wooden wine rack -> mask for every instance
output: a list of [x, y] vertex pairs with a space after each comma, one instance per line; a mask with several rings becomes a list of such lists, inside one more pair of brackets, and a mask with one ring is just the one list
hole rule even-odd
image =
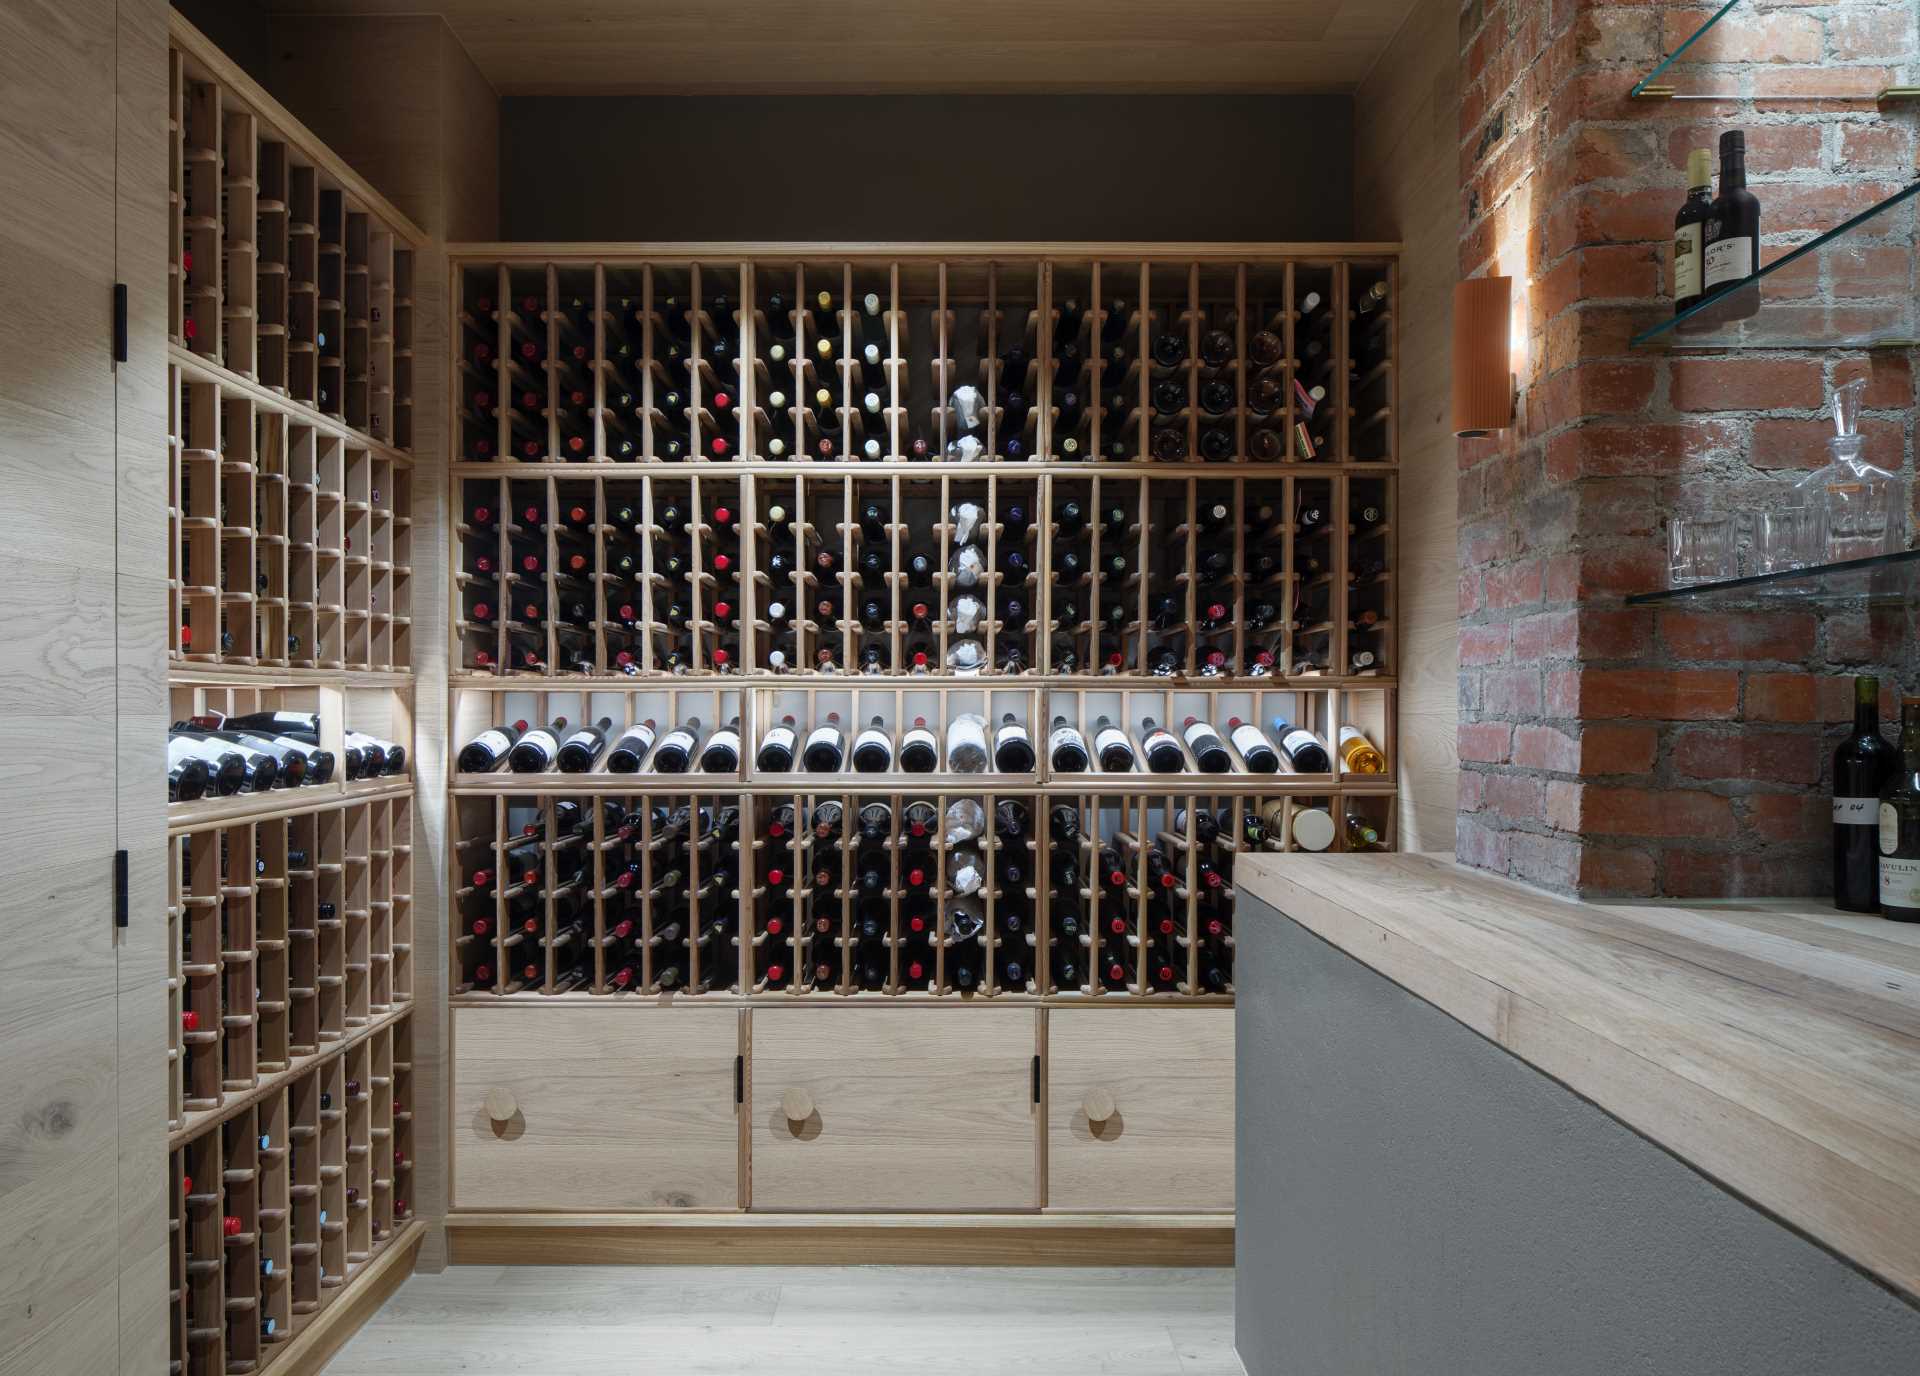
[[[843, 1246], [844, 1257], [1223, 1260], [1231, 1250], [1231, 861], [1247, 845], [1294, 849], [1307, 811], [1332, 815], [1336, 849], [1393, 844], [1397, 782], [1395, 250], [1390, 246], [455, 245], [449, 767], [453, 1249], [457, 1260], [574, 1259], [586, 1234], [598, 1259]], [[834, 712], [849, 740], [878, 715], [896, 744], [918, 716], [941, 740], [959, 712], [1024, 722], [1039, 757], [1031, 773], [946, 774], [761, 772], [754, 757], [766, 728], [791, 715], [801, 735]], [[484, 726], [566, 720], [741, 726], [737, 769], [460, 774], [452, 758]], [[1052, 771], [1044, 742], [1052, 722], [1180, 725], [1189, 714], [1216, 725], [1285, 716], [1329, 747], [1330, 772], [1255, 774], [1229, 743], [1227, 772], [1205, 773], [1188, 750], [1177, 773]], [[952, 672], [955, 506], [979, 506], [981, 671]], [[977, 986], [955, 984], [947, 893], [963, 853], [983, 870]], [[1342, 725], [1358, 727], [1386, 758], [1384, 773], [1351, 773], [1334, 747]], [[620, 1149], [589, 1146], [579, 1104], [617, 1099]], [[961, 458], [956, 386], [982, 393], [979, 457]], [[986, 829], [958, 847], [941, 835], [949, 803], [979, 801]], [[925, 842], [898, 837], [906, 808], [924, 801], [939, 820]], [[1278, 335], [1278, 361], [1256, 370], [1248, 342], [1263, 327]], [[1231, 362], [1195, 364], [1214, 330], [1233, 336]], [[1181, 335], [1179, 367], [1146, 362], [1166, 331]], [[1019, 835], [995, 831], [1000, 802], [1025, 810]], [[886, 832], [863, 836], [859, 809], [882, 802]], [[774, 406], [827, 384], [830, 407]], [[831, 804], [842, 821], [824, 840], [808, 827]], [[1072, 814], [1072, 840], [1054, 841], [1054, 809]], [[708, 357], [712, 341], [738, 339], [739, 359]], [[1094, 956], [1125, 950], [1117, 979]]]
[[215, 370], [178, 356], [169, 370], [172, 400], [168, 442], [173, 662], [231, 669], [405, 671], [411, 664], [412, 467], [406, 455], [370, 443]]
[[169, 128], [171, 136], [170, 336], [180, 350], [315, 412], [363, 439], [407, 450], [413, 442], [414, 253], [426, 237], [177, 14], [171, 24]]
[[[336, 756], [329, 781], [169, 804], [167, 1093], [171, 1183], [171, 1371], [197, 1376], [255, 1371], [293, 1352], [296, 1369], [329, 1350], [368, 1298], [386, 1293], [409, 1270], [423, 1234], [413, 1190], [414, 832], [412, 622], [413, 433], [414, 255], [426, 237], [176, 13], [171, 16], [168, 426], [164, 441], [169, 530], [169, 682], [172, 719], [281, 710], [319, 714], [319, 748]], [[402, 771], [348, 780], [343, 737], [349, 728], [407, 747]]]
[[298, 1074], [338, 1043], [357, 1039], [400, 1018], [414, 997], [411, 787], [376, 800], [281, 808], [270, 819], [182, 829], [173, 836], [169, 916], [171, 932], [170, 1126], [179, 1140], [194, 1136]]
[[409, 1258], [421, 1239], [412, 1201], [414, 1097], [412, 1027], [405, 1017], [379, 1023], [283, 1076], [202, 1131], [177, 1141], [171, 1156], [169, 1321], [173, 1369], [191, 1375], [256, 1370], [321, 1320], [354, 1283], [392, 1252]]

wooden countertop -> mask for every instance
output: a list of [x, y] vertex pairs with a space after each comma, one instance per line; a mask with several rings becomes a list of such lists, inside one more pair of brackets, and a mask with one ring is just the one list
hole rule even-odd
[[1235, 885], [1572, 1089], [1736, 1193], [1913, 1298], [1920, 1298], [1920, 928], [1833, 911], [1818, 900], [1661, 906], [1584, 903], [1563, 899], [1429, 855], [1244, 855], [1236, 864]]

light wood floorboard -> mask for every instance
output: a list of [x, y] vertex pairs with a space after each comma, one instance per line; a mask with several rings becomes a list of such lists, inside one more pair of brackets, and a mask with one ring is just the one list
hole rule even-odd
[[861, 1267], [467, 1267], [413, 1276], [327, 1367], [327, 1376], [439, 1376], [443, 1373], [515, 1373], [519, 1376], [764, 1376], [1020, 1373], [1075, 1376], [1243, 1376], [1232, 1346], [1233, 1273], [1230, 1269]]

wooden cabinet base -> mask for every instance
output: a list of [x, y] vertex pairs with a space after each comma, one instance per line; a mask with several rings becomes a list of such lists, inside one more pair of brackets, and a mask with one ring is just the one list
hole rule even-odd
[[1234, 1225], [1230, 1217], [1179, 1215], [986, 1215], [896, 1214], [670, 1215], [453, 1213], [446, 1220], [451, 1260], [456, 1264], [829, 1264], [1082, 1266], [1093, 1265], [1232, 1266]]
[[345, 1291], [274, 1355], [270, 1368], [275, 1376], [316, 1376], [413, 1272], [425, 1230], [424, 1223], [411, 1223], [356, 1276]]

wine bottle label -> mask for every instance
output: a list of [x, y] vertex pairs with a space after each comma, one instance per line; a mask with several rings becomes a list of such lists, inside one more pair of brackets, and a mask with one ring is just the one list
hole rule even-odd
[[930, 750], [937, 750], [937, 741], [930, 728], [917, 727], [909, 730], [903, 738], [902, 745], [903, 750], [921, 745]]
[[1242, 723], [1239, 727], [1235, 728], [1231, 735], [1232, 742], [1243, 758], [1251, 758], [1257, 753], [1269, 748], [1263, 732], [1256, 726], [1250, 723]]
[[1877, 823], [1878, 800], [1873, 798], [1851, 798], [1835, 797], [1832, 806], [1832, 820], [1835, 825], [1871, 826]]
[[730, 727], [718, 730], [708, 742], [707, 751], [729, 750], [737, 754], [740, 745], [738, 729]]
[[797, 734], [793, 729], [784, 725], [780, 725], [769, 729], [763, 738], [762, 750], [784, 751], [790, 754], [796, 742]]
[[1899, 837], [1899, 813], [1891, 803], [1882, 802], [1878, 806], [1878, 820], [1879, 830], [1878, 847], [1882, 857], [1890, 857], [1891, 853], [1898, 849]]
[[1302, 728], [1294, 728], [1287, 733], [1283, 740], [1284, 749], [1291, 755], [1304, 750], [1318, 747], [1319, 741], [1312, 733]]
[[489, 729], [481, 733], [474, 739], [473, 744], [485, 746], [491, 754], [496, 758], [511, 748], [512, 742], [504, 732], [496, 729]]
[[831, 724], [816, 727], [809, 735], [806, 742], [806, 750], [810, 751], [816, 746], [831, 746], [837, 750], [839, 746], [840, 736], [838, 727]]
[[534, 729], [526, 733], [521, 740], [521, 744], [539, 751], [544, 758], [550, 758], [557, 750], [558, 744], [553, 734], [545, 729]]
[[690, 754], [696, 743], [696, 739], [692, 732], [678, 727], [668, 733], [661, 743], [661, 752], [669, 753], [676, 748]]
[[1681, 227], [1676, 234], [1673, 265], [1673, 296], [1676, 301], [1689, 299], [1701, 295], [1703, 291], [1703, 225], [1696, 223]]
[[1110, 747], [1123, 747], [1131, 751], [1131, 744], [1124, 731], [1117, 727], [1110, 726], [1096, 733], [1095, 746], [1097, 753], [1105, 754]]
[[994, 742], [996, 755], [1008, 742], [1028, 743], [1028, 734], [1024, 726], [1016, 722], [1003, 724], [995, 731]]
[[1878, 892], [1881, 905], [1888, 908], [1920, 909], [1920, 858], [1884, 856], [1880, 858]]
[[1735, 236], [1721, 239], [1707, 246], [1704, 253], [1705, 269], [1704, 282], [1707, 289], [1741, 281], [1752, 275], [1754, 270], [1754, 239], [1750, 236]]
[[579, 746], [590, 751], [596, 748], [600, 738], [597, 730], [590, 728], [584, 728], [567, 737], [566, 746]]
[[890, 759], [892, 749], [890, 737], [884, 729], [869, 727], [861, 732], [855, 742], [855, 751], [859, 752], [870, 747], [876, 747], [886, 752]]
[[1197, 720], [1186, 727], [1183, 734], [1188, 746], [1197, 753], [1202, 749], [1209, 737], [1214, 737], [1216, 734], [1208, 723]]
[[1073, 745], [1084, 752], [1084, 741], [1078, 729], [1070, 724], [1054, 728], [1048, 738], [1048, 751], [1050, 756], [1056, 753], [1064, 746]]

